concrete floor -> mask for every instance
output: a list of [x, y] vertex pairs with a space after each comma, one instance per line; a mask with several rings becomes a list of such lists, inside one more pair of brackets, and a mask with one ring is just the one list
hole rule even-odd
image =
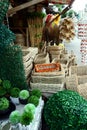
[[69, 43], [64, 42], [64, 44], [66, 49], [66, 51], [67, 49], [70, 54], [71, 50], [73, 50], [73, 51], [76, 56], [76, 62], [78, 65], [82, 65], [84, 63], [81, 63], [81, 55], [80, 48], [81, 40], [76, 37], [75, 36], [74, 40], [73, 40]]

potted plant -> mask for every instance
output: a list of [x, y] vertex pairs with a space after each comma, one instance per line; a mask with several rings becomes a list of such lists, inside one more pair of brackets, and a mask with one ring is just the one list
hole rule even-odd
[[42, 95], [40, 90], [38, 89], [33, 89], [30, 94], [31, 95], [37, 96], [39, 99], [41, 96]]
[[28, 102], [28, 103], [32, 103], [33, 104], [37, 107], [39, 103], [39, 98], [36, 96], [33, 95], [29, 97]]
[[20, 122], [20, 119], [21, 115], [19, 111], [17, 110], [16, 110], [12, 112], [11, 113], [9, 116], [9, 120], [11, 124], [15, 125]]
[[29, 103], [25, 105], [24, 108], [24, 112], [29, 113], [30, 111], [34, 114], [35, 114], [35, 110], [36, 108], [34, 104], [30, 103]]
[[5, 97], [1, 97], [3, 98], [0, 98], [0, 114], [6, 113], [8, 111], [10, 104], [9, 100]]
[[1, 80], [0, 78], [0, 97], [3, 97], [4, 96], [8, 98], [8, 100], [10, 96], [10, 92], [11, 84], [9, 80]]
[[29, 91], [27, 90], [21, 90], [19, 94], [19, 100], [21, 104], [27, 104], [27, 103], [29, 96]]
[[6, 95], [6, 91], [1, 85], [0, 87], [0, 97], [2, 97]]
[[34, 118], [34, 115], [31, 111], [27, 113], [25, 112], [22, 113], [20, 123], [21, 121], [21, 124], [26, 126], [30, 124]]
[[10, 94], [10, 98], [13, 103], [17, 105], [18, 103], [19, 105], [19, 97], [20, 89], [16, 87], [14, 87], [13, 89], [12, 87]]
[[9, 100], [10, 94], [11, 84], [9, 80], [3, 80], [2, 83], [2, 87], [5, 92], [6, 92], [5, 95]]

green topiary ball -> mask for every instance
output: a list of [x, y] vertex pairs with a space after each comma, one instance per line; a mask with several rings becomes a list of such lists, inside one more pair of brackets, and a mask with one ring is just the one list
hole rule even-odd
[[23, 112], [21, 116], [21, 124], [26, 126], [30, 124], [34, 118], [34, 115], [31, 111], [27, 113], [25, 112]]
[[39, 103], [39, 98], [36, 96], [33, 95], [29, 97], [28, 102], [28, 103], [32, 103], [33, 104], [37, 107]]
[[17, 110], [16, 110], [12, 112], [11, 113], [9, 117], [9, 121], [12, 122], [10, 123], [15, 125], [20, 122], [21, 116], [20, 112]]
[[44, 109], [44, 117], [46, 122], [50, 129], [51, 130], [84, 130], [82, 129], [87, 130], [87, 101], [81, 96], [76, 92], [68, 90], [63, 90], [65, 91], [61, 91], [51, 96], [46, 103]]
[[25, 105], [24, 108], [24, 112], [28, 114], [30, 112], [33, 114], [35, 114], [35, 110], [36, 108], [34, 104], [30, 103], [29, 103]]
[[42, 95], [40, 90], [38, 89], [34, 89], [31, 91], [31, 95], [37, 96], [39, 99], [41, 96]]

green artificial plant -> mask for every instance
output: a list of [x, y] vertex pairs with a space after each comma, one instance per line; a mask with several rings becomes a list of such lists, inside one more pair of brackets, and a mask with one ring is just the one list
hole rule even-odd
[[86, 100], [76, 92], [69, 90], [66, 90], [58, 92], [57, 93], [52, 95], [48, 100], [45, 105], [44, 110], [44, 117], [46, 122], [50, 129], [51, 130], [87, 130], [87, 100]]
[[5, 110], [9, 108], [9, 100], [7, 98], [3, 97], [1, 98], [0, 99], [0, 108], [1, 112], [3, 110]]
[[28, 99], [29, 95], [29, 91], [27, 90], [21, 90], [19, 94], [19, 98], [22, 99]]
[[28, 102], [28, 103], [32, 103], [33, 104], [37, 107], [39, 103], [39, 98], [36, 96], [33, 95], [29, 97]]
[[20, 123], [21, 115], [19, 111], [17, 110], [16, 110], [12, 112], [11, 113], [9, 116], [9, 121], [12, 123], [10, 124], [17, 125], [15, 124]]
[[35, 114], [35, 110], [36, 108], [34, 104], [30, 103], [29, 103], [25, 105], [24, 108], [24, 112], [28, 114], [29, 112], [33, 112], [31, 113]]
[[21, 116], [21, 120], [20, 120], [22, 125], [25, 125], [26, 126], [30, 124], [34, 118], [34, 114], [31, 112], [28, 113], [24, 112], [23, 112]]
[[15, 38], [16, 38], [13, 32], [9, 30], [7, 26], [3, 24], [4, 17], [5, 17], [8, 10], [9, 4], [9, 0], [1, 0], [0, 3], [0, 78], [3, 80], [8, 80], [10, 81], [12, 86], [14, 87], [16, 86], [21, 89], [25, 88], [26, 90], [27, 88], [27, 84], [25, 74], [23, 62], [23, 56], [21, 47], [18, 45], [14, 45]]
[[1, 80], [0, 87], [0, 97], [7, 96], [7, 97], [10, 96], [10, 92], [12, 85], [11, 87], [11, 82], [8, 80]]
[[19, 96], [19, 94], [21, 90], [18, 88], [15, 87], [11, 89], [10, 94], [12, 97], [18, 98]]
[[30, 94], [32, 96], [33, 95], [38, 97], [39, 99], [42, 95], [42, 94], [40, 90], [38, 89], [33, 89]]

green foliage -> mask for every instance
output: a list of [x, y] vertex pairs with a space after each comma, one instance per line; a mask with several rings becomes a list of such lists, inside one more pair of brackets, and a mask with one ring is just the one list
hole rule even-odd
[[15, 87], [13, 89], [12, 87], [10, 94], [11, 96], [16, 98], [19, 97], [20, 89]]
[[0, 97], [7, 95], [5, 94], [10, 94], [11, 84], [9, 80], [1, 80], [0, 89]]
[[29, 96], [29, 91], [27, 90], [21, 90], [19, 94], [19, 98], [22, 99], [27, 99]]
[[39, 98], [36, 96], [33, 95], [29, 97], [28, 102], [28, 103], [32, 103], [33, 104], [37, 107], [39, 103]]
[[21, 124], [27, 126], [25, 125], [29, 125], [32, 121], [34, 117], [34, 114], [31, 112], [28, 113], [28, 114], [25, 112], [23, 112], [21, 116]]
[[16, 124], [20, 122], [21, 115], [19, 111], [17, 110], [16, 110], [12, 112], [11, 113], [9, 117], [9, 121], [13, 124], [15, 125]]
[[31, 103], [29, 103], [25, 105], [24, 108], [24, 112], [28, 114], [30, 111], [33, 115], [35, 113], [35, 109], [36, 109], [35, 105]]
[[24, 68], [23, 61], [23, 57], [21, 47], [17, 45], [14, 45], [15, 36], [14, 33], [7, 28], [8, 27], [4, 25], [3, 22], [5, 16], [9, 6], [9, 0], [1, 0], [0, 3], [0, 78], [3, 80], [9, 80], [11, 83], [12, 87], [13, 87], [17, 86], [18, 88], [23, 89], [23, 88], [27, 89], [27, 85], [26, 81]]
[[28, 12], [27, 15], [28, 18], [33, 18], [31, 19], [39, 17], [39, 18], [43, 18], [47, 15], [45, 13], [41, 12]]
[[2, 80], [0, 78], [0, 86], [2, 84]]
[[9, 80], [3, 80], [3, 88], [7, 90], [11, 88], [11, 84]]
[[9, 80], [11, 83], [12, 87], [13, 87], [17, 86], [18, 88], [23, 89], [23, 88], [27, 89], [27, 85], [25, 75], [24, 67], [23, 63], [22, 52], [21, 47], [20, 47], [16, 45], [10, 46], [10, 45], [8, 46], [3, 46], [5, 47], [0, 46], [0, 69], [1, 67], [0, 72], [0, 78], [3, 80]]
[[33, 89], [30, 94], [31, 95], [37, 96], [39, 99], [41, 96], [42, 95], [40, 90], [38, 89]]
[[0, 54], [2, 52], [3, 54], [3, 50], [1, 50], [3, 48], [4, 50], [4, 46], [11, 45], [13, 45], [13, 41], [15, 40], [15, 36], [13, 32], [8, 29], [6, 25], [2, 24], [0, 26], [0, 51], [1, 51]]
[[0, 97], [6, 96], [4, 95], [7, 93], [5, 89], [4, 88], [3, 89], [1, 85], [0, 88]]
[[0, 99], [0, 110], [4, 110], [8, 108], [9, 108], [9, 100], [7, 98], [3, 97], [1, 98]]
[[51, 130], [59, 130], [57, 129], [62, 130], [83, 130], [84, 127], [84, 130], [87, 130], [87, 101], [81, 96], [77, 93], [73, 91], [67, 90], [63, 90], [65, 91], [61, 91], [51, 96], [47, 102], [46, 102], [44, 110], [44, 116], [45, 120], [48, 125], [50, 129]]
[[9, 6], [9, 0], [1, 0], [0, 3], [0, 25], [3, 21], [5, 16]]

